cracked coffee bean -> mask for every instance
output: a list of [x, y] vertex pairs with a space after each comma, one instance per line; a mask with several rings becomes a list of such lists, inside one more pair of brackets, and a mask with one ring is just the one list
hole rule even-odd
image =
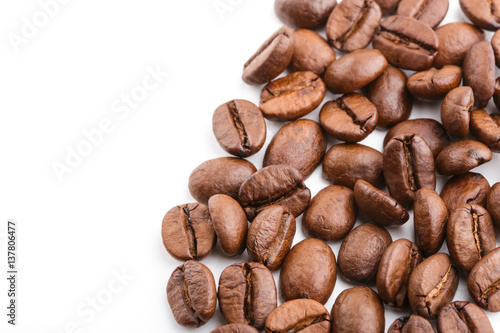
[[495, 333], [488, 318], [484, 312], [478, 306], [473, 303], [462, 301], [456, 301], [451, 303], [444, 305], [439, 312], [437, 318], [437, 327], [438, 333], [467, 333], [471, 332], [490, 333]]
[[441, 175], [456, 175], [465, 173], [491, 160], [493, 156], [491, 151], [487, 146], [480, 142], [472, 140], [464, 140], [452, 144], [443, 149], [437, 157], [435, 161], [437, 170]]
[[471, 134], [481, 142], [485, 144], [494, 152], [500, 152], [500, 114], [496, 113], [488, 114], [484, 109], [478, 109], [471, 112], [470, 117], [470, 128]]
[[500, 28], [500, 0], [460, 0], [459, 2], [463, 12], [476, 26], [482, 29], [494, 31]]
[[462, 78], [462, 71], [460, 67], [452, 65], [447, 65], [440, 69], [432, 68], [431, 69], [413, 74], [408, 80], [407, 85], [408, 89], [412, 95], [418, 99], [425, 101], [434, 101], [443, 99], [449, 91], [459, 86]]
[[469, 131], [470, 113], [474, 105], [474, 97], [472, 89], [470, 87], [462, 86], [464, 87], [459, 87], [452, 90], [446, 95], [441, 106], [441, 122], [449, 135], [463, 140], [467, 135]]
[[241, 324], [230, 324], [222, 326], [221, 326], [209, 332], [212, 333], [258, 333], [259, 331], [255, 328], [249, 325]]
[[477, 204], [484, 207], [486, 204], [486, 199], [490, 190], [490, 186], [487, 179], [479, 173], [466, 172], [465, 174], [454, 176], [445, 183], [440, 195], [448, 209], [449, 213], [464, 204]]
[[275, 0], [274, 7], [278, 18], [286, 24], [296, 27], [311, 29], [316, 29], [325, 25], [330, 14], [337, 4], [337, 0], [318, 0], [314, 1], [306, 0]]
[[266, 320], [265, 331], [267, 333], [279, 333], [300, 332], [329, 333], [331, 325], [330, 322], [330, 316], [326, 308], [319, 302], [309, 299], [297, 299], [285, 302], [271, 312]]
[[487, 209], [491, 216], [493, 221], [496, 228], [500, 229], [500, 182], [496, 183], [492, 186], [487, 198]]
[[492, 312], [500, 312], [500, 247], [498, 247], [485, 256], [474, 266], [469, 275], [467, 284], [469, 293], [477, 305], [483, 309]]
[[495, 75], [496, 71], [494, 53], [491, 44], [487, 41], [481, 41], [472, 46], [466, 55], [463, 65], [463, 86], [470, 86], [474, 92], [475, 102], [480, 108], [484, 108], [493, 96], [495, 91]]
[[299, 29], [294, 32], [294, 53], [289, 66], [292, 72], [301, 71], [310, 71], [319, 76], [323, 76], [324, 73], [329, 65], [336, 59], [336, 55], [334, 51], [323, 38], [323, 37], [314, 31], [305, 29]]
[[395, 320], [388, 330], [388, 333], [436, 333], [430, 322], [425, 318], [421, 316], [417, 315], [409, 315], [411, 316], [401, 317]]
[[445, 16], [448, 10], [449, 4], [449, 0], [401, 0], [398, 6], [397, 10], [397, 14], [410, 17], [428, 25], [433, 29], [439, 25]]
[[445, 65], [452, 65], [461, 66], [468, 50], [476, 43], [484, 40], [484, 35], [483, 31], [468, 23], [462, 22], [452, 22], [444, 25], [436, 29], [435, 32], [439, 41], [437, 54], [434, 61], [434, 67], [439, 68], [443, 67]]

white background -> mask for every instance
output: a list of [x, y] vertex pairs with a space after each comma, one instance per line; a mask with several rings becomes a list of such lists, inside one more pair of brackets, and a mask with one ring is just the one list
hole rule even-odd
[[[66, 0], [45, 23], [39, 2], [34, 0], [0, 2], [0, 89], [0, 113], [1, 259], [2, 277], [6, 270], [5, 232], [7, 218], [18, 220], [19, 244], [18, 326], [6, 325], [6, 278], [0, 279], [1, 331], [30, 333], [95, 332], [189, 332], [176, 324], [166, 301], [165, 286], [171, 273], [180, 263], [169, 256], [162, 246], [160, 231], [162, 218], [171, 207], [193, 201], [187, 189], [189, 173], [204, 160], [227, 155], [217, 144], [211, 129], [212, 112], [219, 105], [232, 99], [243, 98], [258, 104], [261, 87], [249, 87], [240, 80], [243, 64], [281, 24], [275, 15], [272, 0], [135, 0]], [[112, 123], [111, 129], [91, 147], [92, 151], [59, 179], [53, 168], [54, 163], [65, 163], [69, 149], [77, 149], [85, 140], [84, 132], [98, 128], [103, 120]], [[137, 91], [148, 74], [147, 68], [169, 73], [160, 84], [129, 112], [121, 101], [122, 95]], [[235, 258], [226, 258], [218, 247], [203, 263], [211, 269], [217, 282], [222, 270], [231, 263], [249, 260], [246, 254]], [[492, 184], [500, 180], [499, 172], [500, 154], [495, 154], [491, 162], [474, 170], [484, 174]], [[428, 117], [439, 119], [439, 105], [416, 103], [411, 118]], [[319, 167], [306, 182], [313, 195], [327, 185]], [[394, 240], [403, 237], [413, 240], [413, 217], [405, 226], [389, 229]], [[452, 0], [445, 22], [465, 20], [456, 0]], [[362, 142], [381, 151], [384, 132], [377, 130]], [[334, 292], [325, 307], [330, 310], [338, 294], [350, 285], [339, 275]], [[211, 321], [197, 331], [206, 332], [224, 323], [218, 309]], [[454, 300], [471, 300], [467, 293], [465, 279], [463, 275]], [[386, 309], [387, 327], [398, 317], [410, 312]], [[267, 144], [281, 124], [268, 122]], [[249, 159], [260, 169], [265, 149]], [[489, 318], [500, 332], [500, 314], [488, 313]], [[26, 21], [44, 25], [27, 35]], [[124, 270], [129, 279], [122, 284], [113, 277]], [[304, 238], [299, 219], [294, 244]], [[97, 311], [88, 306], [93, 297], [101, 300]], [[16, 47], [12, 42], [13, 36], [24, 36], [28, 36]], [[319, 108], [306, 117], [318, 121]], [[213, 4], [226, 4], [225, 11], [217, 11]], [[331, 246], [337, 256], [340, 242], [332, 242]], [[328, 92], [325, 102], [336, 97]], [[440, 177], [438, 193], [444, 183]], [[492, 102], [487, 110], [495, 110]], [[329, 139], [329, 147], [337, 141]]]

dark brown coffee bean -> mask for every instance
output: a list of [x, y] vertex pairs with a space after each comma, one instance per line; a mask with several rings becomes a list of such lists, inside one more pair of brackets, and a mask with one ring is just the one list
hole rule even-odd
[[386, 15], [390, 15], [395, 13], [396, 11], [396, 9], [401, 0], [375, 0], [373, 1], [377, 2], [381, 9], [383, 14]]
[[334, 51], [320, 35], [314, 31], [305, 29], [299, 29], [294, 32], [294, 53], [290, 65], [290, 69], [293, 71], [311, 71], [319, 76], [323, 75], [329, 65], [336, 59], [336, 55]]
[[442, 190], [440, 195], [448, 209], [449, 212], [464, 204], [477, 204], [484, 207], [486, 204], [486, 199], [490, 190], [490, 186], [486, 178], [477, 173], [467, 172], [467, 173], [453, 177], [447, 181]]
[[309, 204], [311, 196], [310, 191], [305, 185], [299, 172], [294, 168], [284, 165], [273, 165], [261, 169], [244, 181], [240, 188], [238, 200], [244, 209], [247, 216], [250, 221], [265, 208], [271, 205], [281, 205], [286, 208], [296, 217], [300, 215], [306, 209]]
[[414, 134], [397, 136], [391, 139], [384, 148], [383, 161], [383, 173], [391, 196], [405, 208], [410, 208], [413, 204], [416, 191], [422, 188], [429, 188], [434, 190], [436, 185], [436, 178], [433, 154], [426, 142], [420, 137]]
[[286, 24], [297, 27], [311, 29], [315, 29], [325, 25], [330, 14], [337, 4], [337, 0], [320, 0], [312, 2], [308, 0], [275, 0], [274, 8], [278, 17]]
[[288, 165], [298, 170], [301, 174], [304, 180], [309, 177], [320, 163], [326, 151], [327, 143], [326, 135], [321, 127], [317, 122], [307, 119], [300, 119], [291, 122], [283, 126], [275, 135], [269, 144], [264, 157], [263, 166], [282, 164]]
[[415, 242], [424, 256], [427, 257], [432, 255], [438, 252], [444, 242], [446, 231], [446, 225], [448, 218], [448, 211], [444, 202], [436, 192], [430, 189], [422, 188], [416, 192], [414, 204], [414, 226]]
[[327, 302], [334, 288], [336, 281], [336, 266], [335, 255], [329, 246], [322, 241], [314, 238], [308, 238], [295, 245], [286, 256], [281, 269], [279, 280], [281, 295], [285, 301], [300, 298], [306, 298], [315, 300], [323, 304]]
[[326, 92], [326, 87], [323, 81], [317, 75], [312, 72], [307, 71], [305, 72], [296, 72], [271, 82], [263, 88], [260, 99], [260, 107], [265, 118], [276, 121], [284, 121], [297, 119], [309, 113], [318, 107], [323, 100]]
[[496, 228], [500, 229], [500, 182], [496, 183], [492, 186], [487, 198], [487, 209], [491, 216], [493, 221]]
[[266, 83], [274, 79], [285, 70], [290, 62], [293, 55], [294, 49], [293, 31], [288, 26], [283, 26], [277, 31], [267, 40], [262, 45], [250, 59], [245, 63], [242, 78], [247, 84], [258, 85]]
[[252, 261], [260, 262], [266, 266], [269, 270], [276, 270], [281, 266], [286, 255], [289, 251], [292, 245], [294, 236], [296, 231], [296, 221], [293, 215], [288, 212], [284, 207], [275, 205], [277, 206], [271, 206], [263, 210], [254, 220], [250, 226], [247, 239], [247, 251], [249, 256]]
[[212, 119], [213, 131], [217, 140], [222, 148], [231, 154], [241, 157], [247, 157], [252, 155], [259, 151], [264, 144], [266, 137], [266, 126], [264, 118], [261, 111], [257, 106], [250, 102], [245, 100], [233, 100], [218, 107], [215, 111]]
[[500, 77], [498, 77], [495, 82], [495, 91], [493, 97], [494, 103], [497, 108], [497, 110], [500, 110]]
[[378, 118], [377, 127], [388, 128], [408, 119], [411, 113], [413, 105], [413, 99], [406, 86], [407, 78], [404, 72], [393, 66], [389, 66], [382, 74], [369, 85], [367, 97], [375, 106], [378, 112]]
[[384, 303], [392, 307], [403, 309], [409, 306], [407, 293], [408, 289], [408, 282], [411, 274], [415, 267], [423, 261], [423, 257], [419, 251], [417, 245], [406, 239], [398, 239], [387, 247], [381, 259], [376, 278], [377, 290]]
[[369, 223], [354, 228], [343, 241], [338, 254], [338, 267], [342, 275], [347, 279], [354, 282], [365, 284], [375, 282], [380, 261], [384, 252], [392, 242], [391, 236], [387, 230], [382, 227]]
[[434, 318], [437, 314], [439, 310], [443, 305], [452, 301], [458, 286], [459, 280], [457, 269], [453, 266], [448, 255], [444, 253], [438, 253], [425, 260], [414, 269], [410, 277], [408, 288], [408, 296], [410, 305], [414, 312], [427, 318]]
[[439, 25], [445, 16], [448, 10], [449, 4], [449, 0], [401, 0], [398, 6], [397, 13], [399, 15], [407, 16], [415, 19], [428, 25], [433, 29]]
[[469, 87], [463, 86], [465, 87], [459, 87], [452, 90], [445, 96], [441, 108], [441, 121], [448, 134], [454, 137], [462, 139], [466, 137], [469, 131], [470, 113], [472, 110], [474, 103], [474, 97], [472, 89]]
[[331, 185], [323, 189], [315, 195], [304, 215], [302, 223], [303, 228], [310, 237], [318, 238], [327, 241], [335, 241], [343, 239], [354, 225], [356, 221], [358, 213], [358, 209], [354, 197], [353, 191], [347, 187], [335, 185]]
[[266, 319], [269, 314], [277, 305], [277, 295], [275, 283], [272, 274], [265, 266], [260, 263], [249, 262], [251, 263], [237, 263], [225, 268], [219, 279], [218, 297], [220, 310], [225, 320], [229, 323], [237, 323], [250, 325], [256, 327], [260, 332], [264, 327]]
[[408, 89], [413, 96], [421, 100], [428, 101], [433, 101], [443, 99], [448, 92], [459, 86], [462, 78], [462, 71], [460, 67], [452, 65], [447, 65], [440, 69], [432, 68], [428, 70], [416, 73], [409, 78], [407, 84]]
[[195, 200], [204, 204], [207, 204], [210, 197], [217, 194], [225, 194], [230, 196], [235, 199], [238, 199], [239, 188], [244, 181], [257, 170], [253, 164], [247, 160], [230, 157], [222, 157], [209, 160], [204, 162], [194, 169], [189, 178], [189, 191]]
[[497, 29], [491, 40], [491, 44], [494, 52], [495, 58], [495, 62], [498, 68], [500, 65], [500, 34]]
[[369, 183], [363, 180], [358, 180], [355, 185], [354, 190], [354, 195], [358, 206], [363, 213], [372, 221], [380, 225], [384, 226], [403, 225], [409, 218], [409, 214], [397, 201], [384, 192], [378, 189]]
[[282, 303], [282, 304], [270, 313], [266, 321], [265, 332], [270, 333], [306, 332], [325, 333], [329, 333], [331, 325], [330, 322], [330, 315], [324, 306], [319, 302], [309, 299], [297, 299]]
[[487, 145], [493, 152], [500, 152], [500, 114], [495, 114], [493, 113], [489, 115], [484, 109], [478, 109], [471, 112], [470, 117], [470, 130], [473, 136], [483, 143]]
[[351, 93], [341, 97], [334, 101], [327, 102], [322, 108], [320, 114], [320, 122], [325, 131], [337, 139], [343, 141], [351, 143], [357, 142], [363, 140], [374, 130], [378, 120], [378, 115], [376, 107], [371, 103], [369, 99], [358, 93]]
[[444, 305], [439, 312], [437, 318], [437, 328], [439, 333], [470, 333], [468, 332], [495, 333], [488, 318], [484, 312], [476, 305], [469, 302], [458, 301]]
[[492, 152], [488, 147], [480, 142], [472, 140], [464, 140], [452, 144], [443, 149], [436, 159], [436, 168], [439, 173], [445, 175], [456, 175], [464, 173], [478, 166], [491, 161], [492, 157]]
[[500, 0], [460, 0], [459, 2], [463, 12], [476, 26], [482, 29], [494, 31], [500, 28], [500, 14], [498, 11], [500, 7]]
[[409, 315], [411, 316], [401, 317], [395, 320], [389, 328], [388, 333], [435, 333], [434, 329], [429, 321], [423, 317], [416, 315]]
[[496, 71], [494, 55], [491, 45], [488, 41], [481, 41], [472, 46], [466, 55], [463, 65], [463, 86], [470, 86], [474, 92], [475, 102], [480, 108], [484, 108], [495, 93], [495, 75]]
[[373, 47], [381, 51], [386, 58], [388, 62], [397, 67], [419, 71], [427, 69], [431, 67], [437, 53], [438, 41], [437, 37], [433, 30], [426, 24], [409, 17], [399, 15], [395, 15], [387, 18], [381, 22], [380, 28], [375, 34], [373, 40]]
[[248, 228], [248, 222], [244, 211], [240, 205], [235, 199], [223, 194], [213, 195], [209, 200], [208, 205], [213, 226], [223, 252], [230, 256], [241, 254], [244, 250], [246, 245], [246, 240]]
[[326, 85], [333, 93], [340, 94], [351, 93], [365, 86], [377, 78], [387, 67], [387, 61], [383, 55], [378, 50], [368, 49], [360, 49], [343, 56], [335, 61], [328, 67], [324, 77]]
[[258, 333], [259, 331], [255, 328], [249, 325], [239, 324], [230, 324], [222, 326], [221, 326], [209, 332], [212, 333]]
[[467, 284], [469, 293], [475, 303], [485, 310], [493, 312], [500, 312], [500, 247], [498, 247], [485, 256], [474, 266], [469, 275]]
[[364, 48], [369, 44], [376, 29], [379, 25], [381, 20], [382, 14], [380, 7], [374, 0], [342, 0], [334, 9], [329, 17], [326, 27], [326, 33], [329, 43], [336, 48], [342, 51], [349, 52]]
[[332, 184], [345, 186], [353, 189], [355, 184], [358, 179], [363, 179], [378, 188], [382, 187], [384, 183], [382, 171], [383, 155], [379, 151], [367, 146], [359, 144], [338, 144], [331, 147], [326, 154], [323, 160], [322, 166], [323, 172], [323, 177]]
[[332, 308], [332, 332], [350, 332], [383, 333], [385, 325], [385, 318], [383, 305], [376, 292], [369, 288], [362, 286], [347, 289], [340, 293], [335, 302]]
[[216, 242], [216, 236], [209, 212], [208, 208], [204, 205], [199, 203], [191, 203], [172, 208], [166, 214], [162, 223], [162, 237], [164, 246], [170, 255], [179, 260], [191, 260], [189, 259], [201, 260], [210, 254]]
[[196, 261], [190, 260], [175, 269], [170, 278], [167, 285], [167, 298], [174, 317], [177, 323], [185, 327], [194, 328], [204, 325], [207, 321], [211, 319], [216, 309], [217, 299], [217, 293], [214, 278], [210, 270], [204, 265]]
[[479, 29], [469, 23], [461, 22], [453, 22], [442, 26], [436, 29], [435, 32], [439, 40], [438, 51], [434, 61], [434, 66], [440, 68], [445, 65], [454, 65], [461, 66], [468, 50], [476, 43], [484, 40], [484, 33]]

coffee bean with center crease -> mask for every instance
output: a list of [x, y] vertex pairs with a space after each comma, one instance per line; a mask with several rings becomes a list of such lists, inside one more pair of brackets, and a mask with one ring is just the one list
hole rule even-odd
[[397, 13], [399, 15], [407, 16], [415, 19], [428, 25], [433, 29], [439, 25], [445, 16], [448, 10], [449, 4], [449, 0], [401, 0], [398, 6]]
[[277, 307], [277, 295], [275, 283], [272, 274], [265, 266], [260, 263], [249, 262], [251, 263], [237, 263], [227, 267], [221, 274], [219, 281], [218, 297], [220, 310], [225, 320], [229, 323], [237, 323], [251, 325], [261, 331], [264, 327], [267, 316]]
[[167, 297], [170, 308], [177, 323], [185, 327], [194, 328], [204, 325], [207, 321], [211, 319], [216, 309], [217, 297], [216, 288], [214, 278], [210, 270], [204, 265], [196, 261], [190, 260], [175, 269], [170, 278], [167, 285]]
[[326, 87], [322, 80], [317, 75], [312, 72], [307, 71], [305, 72], [296, 72], [280, 78], [268, 84], [263, 88], [260, 99], [260, 107], [265, 118], [276, 121], [294, 120], [308, 114], [319, 106], [323, 100], [326, 92]]
[[496, 183], [492, 186], [487, 198], [487, 209], [490, 214], [495, 225], [499, 230], [500, 228], [500, 182]]
[[449, 23], [438, 28], [435, 31], [439, 41], [437, 54], [434, 61], [434, 66], [440, 68], [446, 65], [454, 65], [461, 66], [468, 50], [476, 43], [484, 40], [484, 33], [479, 29], [469, 23], [461, 22], [452, 22], [454, 23]]
[[470, 86], [474, 92], [475, 102], [480, 108], [484, 108], [495, 93], [495, 74], [496, 72], [494, 54], [491, 45], [488, 41], [481, 41], [472, 46], [466, 55], [463, 65], [463, 86]]
[[459, 2], [463, 12], [476, 26], [482, 29], [494, 31], [500, 28], [500, 0], [460, 0]]
[[381, 9], [383, 14], [385, 15], [389, 15], [395, 13], [397, 7], [401, 0], [375, 0], [375, 2], [377, 2]]
[[395, 15], [387, 18], [381, 22], [380, 27], [373, 37], [373, 47], [381, 51], [387, 59], [387, 61], [393, 65], [401, 68], [419, 71], [427, 69], [431, 67], [437, 53], [438, 43], [437, 37], [433, 30], [426, 24], [409, 17], [399, 15]]
[[324, 306], [320, 303], [314, 300], [308, 299], [297, 299], [282, 303], [282, 304], [271, 312], [266, 320], [265, 331], [267, 333], [275, 333], [304, 332], [329, 333], [331, 325], [330, 322], [330, 315]]
[[446, 65], [441, 69], [431, 68], [431, 69], [413, 74], [408, 80], [407, 85], [408, 89], [413, 96], [421, 100], [428, 101], [434, 101], [443, 99], [448, 92], [459, 86], [462, 78], [462, 71], [460, 67], [452, 65]]
[[437, 318], [437, 328], [439, 333], [470, 333], [468, 332], [495, 333], [488, 318], [484, 312], [478, 306], [473, 303], [462, 301], [454, 301], [456, 302], [449, 303], [443, 306], [439, 312]]
[[305, 185], [299, 172], [294, 168], [284, 165], [272, 165], [261, 169], [244, 181], [240, 188], [238, 200], [244, 209], [250, 222], [265, 208], [272, 205], [281, 205], [288, 209], [295, 217], [299, 216], [305, 210], [309, 204], [311, 196], [310, 191]]
[[494, 52], [495, 58], [495, 62], [497, 66], [497, 68], [500, 64], [500, 34], [497, 29], [491, 40], [491, 44]]
[[435, 333], [434, 329], [429, 321], [423, 317], [416, 315], [409, 315], [411, 316], [401, 317], [395, 320], [388, 330], [388, 333]]
[[324, 25], [333, 9], [337, 4], [337, 0], [319, 0], [315, 1], [303, 0], [275, 0], [274, 8], [276, 13], [280, 20], [289, 25], [309, 29], [316, 29]]
[[440, 195], [447, 207], [449, 212], [464, 204], [477, 204], [484, 207], [486, 204], [486, 199], [490, 190], [490, 186], [487, 179], [479, 173], [466, 172], [465, 174], [454, 176], [445, 183]]
[[209, 332], [212, 333], [258, 333], [259, 331], [255, 328], [249, 325], [239, 324], [230, 324], [222, 326], [221, 326]]
[[487, 311], [496, 312], [500, 312], [500, 248], [499, 246], [481, 259], [470, 272], [467, 283], [469, 293], [476, 304]]
[[452, 144], [443, 149], [436, 159], [436, 168], [439, 173], [445, 175], [456, 175], [464, 173], [476, 167], [488, 162], [492, 160], [492, 152], [487, 146], [480, 142], [472, 140], [464, 140]]
[[292, 71], [311, 71], [319, 76], [323, 75], [329, 65], [336, 59], [336, 55], [334, 51], [323, 38], [323, 37], [314, 31], [305, 29], [299, 29], [294, 32], [294, 53], [289, 66]]
[[469, 131], [470, 116], [474, 103], [474, 97], [472, 89], [469, 87], [463, 86], [465, 87], [459, 87], [452, 90], [446, 95], [441, 106], [441, 122], [449, 135], [461, 139], [466, 137]]
[[500, 114], [493, 113], [489, 115], [484, 109], [478, 109], [471, 112], [470, 117], [470, 130], [473, 136], [483, 143], [487, 145], [493, 152], [500, 152]]
[[277, 31], [267, 40], [263, 44], [249, 60], [245, 63], [242, 78], [247, 84], [258, 85], [266, 83], [274, 79], [285, 70], [290, 62], [293, 55], [294, 49], [293, 31], [288, 26], [284, 26]]
[[164, 246], [170, 255], [179, 260], [191, 260], [189, 259], [201, 260], [210, 254], [216, 242], [216, 236], [209, 212], [208, 208], [204, 205], [199, 203], [191, 203], [174, 207], [167, 212], [162, 223], [162, 237]]
[[374, 0], [343, 0], [333, 10], [328, 20], [326, 27], [326, 33], [329, 43], [336, 48], [342, 51], [349, 52], [364, 48], [369, 44], [376, 29], [379, 25], [381, 20], [382, 14], [380, 7]]

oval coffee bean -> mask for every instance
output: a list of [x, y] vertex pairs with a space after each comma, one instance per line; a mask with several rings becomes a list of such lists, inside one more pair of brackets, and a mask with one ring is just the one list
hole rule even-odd
[[312, 72], [307, 71], [305, 72], [296, 72], [271, 82], [263, 88], [260, 99], [260, 107], [265, 118], [275, 121], [284, 121], [297, 119], [309, 113], [318, 107], [323, 100], [326, 92], [326, 87], [322, 80], [317, 75]]
[[302, 28], [315, 29], [325, 25], [330, 14], [337, 4], [337, 0], [319, 0], [312, 2], [308, 0], [275, 0], [274, 8], [277, 15], [285, 24]]
[[456, 302], [449, 303], [443, 306], [439, 312], [437, 318], [437, 329], [439, 333], [468, 333], [470, 332], [495, 333], [488, 318], [484, 312], [478, 306], [473, 303], [461, 301], [454, 301]]
[[214, 278], [210, 270], [204, 265], [196, 261], [190, 260], [175, 269], [170, 278], [167, 285], [167, 294], [168, 302], [177, 323], [185, 327], [194, 328], [204, 325], [207, 321], [211, 319], [216, 309], [217, 295]]
[[277, 307], [277, 294], [274, 279], [271, 272], [262, 264], [250, 262], [252, 263], [237, 263], [227, 267], [221, 274], [219, 281], [218, 297], [220, 310], [225, 320], [229, 323], [237, 323], [250, 325], [261, 331], [264, 327], [267, 316]]
[[221, 326], [209, 332], [212, 333], [258, 333], [259, 331], [255, 328], [249, 325], [239, 324], [230, 324], [222, 326]]
[[461, 22], [452, 22], [444, 25], [436, 29], [435, 32], [439, 41], [437, 54], [434, 61], [434, 66], [440, 68], [446, 65], [454, 65], [461, 66], [468, 50], [476, 43], [484, 40], [484, 33], [479, 29], [469, 23]]
[[487, 198], [487, 209], [490, 214], [495, 225], [499, 230], [500, 228], [500, 182], [496, 183], [492, 186]]
[[334, 288], [336, 281], [336, 266], [335, 255], [329, 246], [322, 241], [314, 238], [307, 238], [295, 245], [286, 256], [282, 266], [279, 279], [280, 291], [284, 301], [300, 298], [312, 299], [324, 304], [327, 302]]
[[365, 284], [375, 282], [380, 261], [384, 252], [392, 242], [391, 235], [384, 228], [370, 223], [366, 223], [354, 228], [343, 241], [338, 254], [338, 267], [342, 275], [347, 279], [354, 282]]
[[281, 206], [271, 206], [263, 210], [254, 220], [250, 226], [247, 238], [247, 252], [251, 260], [256, 262], [260, 262], [266, 266], [269, 270], [276, 270], [281, 266], [286, 255], [291, 248], [296, 230], [296, 221], [293, 215], [289, 213], [286, 209]]
[[452, 144], [443, 149], [436, 159], [436, 168], [439, 173], [445, 175], [456, 175], [464, 173], [476, 167], [488, 162], [492, 160], [492, 152], [487, 146], [480, 142], [472, 140], [464, 140]]
[[281, 205], [286, 208], [296, 217], [302, 214], [309, 204], [311, 196], [310, 190], [305, 185], [299, 172], [294, 168], [284, 165], [273, 165], [261, 169], [244, 181], [240, 188], [238, 200], [244, 209], [248, 219], [252, 221], [262, 210], [271, 205]]
[[349, 332], [384, 333], [385, 319], [383, 304], [375, 291], [367, 287], [361, 286], [357, 286], [343, 291], [338, 296], [332, 308], [332, 332]]
[[447, 224], [447, 233], [446, 237], [449, 253], [455, 264], [458, 268], [468, 273], [480, 259], [496, 247], [496, 239], [495, 230], [490, 216], [484, 207], [474, 204], [467, 204], [459, 207], [451, 212]]
[[500, 64], [500, 34], [497, 29], [491, 40], [491, 44], [494, 52], [495, 58], [495, 62], [497, 66], [497, 68]]
[[500, 152], [500, 114], [492, 114], [488, 115], [486, 111], [482, 109], [478, 109], [471, 112], [470, 117], [470, 130], [473, 136], [483, 143], [487, 145], [493, 152]]
[[382, 226], [403, 225], [409, 218], [409, 214], [397, 201], [385, 193], [364, 180], [358, 180], [355, 185], [354, 190], [354, 195], [358, 206], [363, 213], [372, 221]]
[[363, 140], [374, 130], [378, 120], [378, 115], [376, 107], [371, 103], [369, 99], [358, 93], [351, 93], [341, 97], [334, 101], [327, 102], [322, 108], [320, 114], [320, 122], [325, 131], [337, 139], [343, 141], [351, 143], [357, 142]]
[[383, 14], [385, 15], [389, 15], [394, 14], [398, 5], [401, 0], [375, 0], [375, 2], [377, 2], [381, 9]]
[[500, 77], [498, 77], [495, 82], [495, 91], [493, 97], [494, 103], [497, 108], [497, 110], [500, 110]]
[[472, 110], [474, 103], [474, 97], [472, 89], [470, 87], [462, 86], [464, 87], [459, 87], [452, 90], [445, 96], [441, 108], [441, 121], [448, 134], [454, 137], [461, 139], [465, 138], [469, 131], [470, 113]]
[[329, 65], [336, 59], [336, 55], [334, 51], [320, 35], [314, 31], [305, 29], [299, 29], [294, 32], [294, 53], [289, 66], [292, 71], [310, 71], [319, 76], [323, 75]]
[[266, 333], [278, 333], [297, 332], [301, 331], [305, 332], [326, 333], [330, 333], [330, 315], [324, 306], [319, 302], [309, 299], [297, 299], [282, 303], [282, 304], [270, 313], [266, 321], [265, 330]]
[[443, 305], [452, 301], [458, 286], [459, 279], [457, 270], [452, 264], [448, 255], [444, 253], [438, 253], [425, 260], [415, 268], [410, 277], [408, 291], [408, 296], [411, 307], [415, 313], [428, 318], [434, 318], [437, 314], [439, 310]]
[[449, 4], [449, 0], [401, 0], [398, 6], [397, 13], [399, 15], [407, 16], [415, 19], [426, 24], [434, 29], [435, 27], [439, 25], [445, 16], [448, 10]]
[[407, 293], [408, 289], [408, 282], [411, 274], [415, 267], [424, 260], [416, 245], [407, 239], [399, 239], [388, 246], [381, 259], [378, 269], [376, 280], [377, 290], [384, 303], [393, 307], [403, 309], [409, 306]]
[[469, 293], [475, 303], [485, 310], [493, 312], [500, 312], [500, 248], [499, 246], [481, 259], [473, 268], [469, 275], [467, 284]]
[[301, 174], [303, 179], [307, 179], [321, 162], [326, 151], [327, 143], [326, 135], [321, 127], [317, 122], [307, 119], [300, 119], [286, 124], [277, 132], [269, 144], [264, 157], [263, 166], [282, 164], [288, 165], [298, 170]]
[[304, 215], [302, 222], [303, 228], [310, 237], [318, 238], [325, 241], [335, 241], [343, 239], [354, 225], [357, 219], [358, 211], [353, 191], [347, 187], [335, 185], [331, 185], [323, 189], [316, 194], [312, 200]]
[[267, 40], [262, 45], [250, 59], [244, 64], [244, 68], [242, 78], [247, 84], [258, 85], [266, 83], [274, 79], [285, 70], [290, 62], [293, 55], [294, 49], [293, 31], [288, 26], [284, 26], [277, 31]]
[[210, 254], [216, 242], [216, 236], [209, 212], [208, 208], [204, 205], [199, 203], [191, 203], [172, 208], [166, 214], [162, 223], [162, 237], [164, 246], [170, 255], [179, 260], [191, 260], [189, 259], [201, 260]]
[[329, 43], [334, 47], [342, 51], [349, 52], [364, 48], [369, 44], [376, 29], [379, 25], [381, 20], [382, 14], [380, 7], [374, 0], [344, 0], [336, 6], [329, 17], [326, 27], [326, 33]]
[[441, 69], [431, 68], [431, 69], [413, 74], [408, 80], [407, 85], [408, 89], [413, 96], [421, 100], [428, 101], [433, 101], [443, 99], [447, 93], [459, 86], [462, 78], [462, 71], [460, 67], [452, 65], [446, 65]]
[[214, 112], [212, 120], [214, 134], [221, 147], [231, 154], [241, 157], [247, 157], [252, 155], [259, 151], [264, 144], [266, 137], [266, 124], [261, 111], [257, 106], [250, 102], [245, 100], [233, 100], [218, 107]]
[[463, 65], [463, 86], [470, 86], [474, 92], [475, 102], [480, 108], [484, 108], [495, 93], [495, 75], [496, 71], [494, 55], [491, 45], [488, 41], [481, 41], [472, 46], [466, 55]]
[[486, 203], [487, 196], [490, 190], [490, 186], [487, 179], [480, 174], [476, 173], [468, 172], [465, 174], [454, 176], [445, 183], [440, 195], [444, 202], [449, 212], [464, 204], [477, 204], [484, 207]]
[[411, 316], [401, 317], [395, 320], [389, 328], [388, 333], [435, 333], [434, 329], [429, 321], [423, 317], [416, 315], [409, 315]]
[[353, 92], [365, 86], [377, 78], [387, 67], [387, 61], [380, 51], [371, 49], [360, 49], [343, 56], [332, 63], [327, 69], [324, 78], [327, 86], [334, 94], [343, 94]]
[[500, 13], [497, 12], [500, 7], [500, 0], [460, 0], [459, 2], [463, 12], [476, 26], [482, 29], [494, 31], [500, 28]]

